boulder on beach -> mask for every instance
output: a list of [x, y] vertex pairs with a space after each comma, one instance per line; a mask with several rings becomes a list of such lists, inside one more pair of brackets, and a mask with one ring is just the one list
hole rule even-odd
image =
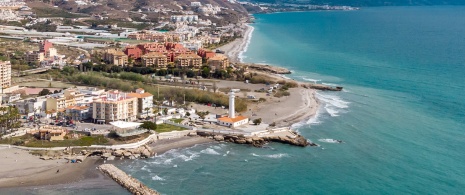
[[215, 137], [214, 135], [214, 139], [217, 141], [224, 141], [224, 137], [220, 135], [216, 135]]
[[148, 158], [152, 155], [151, 154], [149, 151], [150, 150], [144, 149], [141, 154], [141, 157]]
[[113, 150], [113, 154], [115, 157], [119, 157], [123, 156], [123, 152], [125, 151], [121, 150], [115, 150], [114, 152]]

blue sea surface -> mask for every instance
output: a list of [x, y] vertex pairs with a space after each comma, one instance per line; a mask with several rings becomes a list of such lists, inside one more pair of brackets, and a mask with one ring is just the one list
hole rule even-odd
[[[462, 194], [465, 187], [465, 71], [465, 7], [436, 6], [432, 7], [390, 7], [364, 8], [358, 11], [328, 11], [285, 13], [255, 15], [257, 23], [251, 24], [255, 29], [249, 46], [243, 57], [245, 62], [265, 63], [288, 68], [293, 71], [291, 78], [345, 87], [343, 92], [317, 92], [322, 105], [318, 116], [293, 126], [302, 134], [321, 146], [303, 148], [275, 143], [269, 144], [267, 148], [256, 148], [249, 146], [224, 143], [200, 145], [185, 149], [173, 150], [149, 160], [125, 161], [117, 166], [163, 194]], [[344, 143], [334, 143], [334, 138]]]

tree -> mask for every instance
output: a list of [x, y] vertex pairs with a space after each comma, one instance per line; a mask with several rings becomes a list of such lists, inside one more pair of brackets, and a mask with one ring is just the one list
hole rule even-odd
[[48, 89], [44, 89], [39, 92], [39, 96], [43, 96], [46, 95], [51, 94], [50, 90]]
[[156, 123], [149, 121], [144, 121], [142, 125], [140, 125], [140, 128], [151, 130], [156, 130], [157, 128], [157, 127]]
[[147, 107], [143, 109], [146, 111], [147, 117], [149, 116], [148, 113], [150, 110], [151, 109]]
[[254, 119], [253, 122], [255, 125], [260, 125], [262, 121], [262, 119], [260, 118], [256, 119]]

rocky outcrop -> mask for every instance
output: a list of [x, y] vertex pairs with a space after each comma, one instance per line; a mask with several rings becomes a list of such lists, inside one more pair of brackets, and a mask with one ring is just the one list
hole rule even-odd
[[259, 71], [276, 74], [292, 74], [290, 73], [292, 72], [285, 68], [272, 66], [268, 65], [252, 64], [245, 64], [251, 69], [253, 69]]
[[154, 190], [149, 188], [145, 185], [136, 179], [128, 175], [124, 172], [113, 165], [111, 164], [103, 164], [98, 167], [99, 170], [106, 174], [123, 187], [133, 194], [142, 195], [159, 195], [159, 193], [158, 192]]
[[342, 91], [343, 87], [337, 86], [336, 87], [320, 84], [303, 84], [301, 85], [305, 88], [308, 88], [320, 90], [325, 91]]
[[309, 141], [302, 136], [294, 132], [295, 136], [291, 137], [285, 136], [266, 136], [260, 137], [256, 136], [246, 137], [242, 135], [224, 134], [215, 133], [211, 132], [203, 132], [199, 131], [197, 134], [200, 136], [205, 137], [219, 141], [223, 141], [235, 143], [240, 144], [248, 144], [252, 145], [256, 147], [261, 147], [267, 143], [272, 142], [276, 142], [288, 144], [302, 147], [309, 146], [317, 146], [317, 145]]

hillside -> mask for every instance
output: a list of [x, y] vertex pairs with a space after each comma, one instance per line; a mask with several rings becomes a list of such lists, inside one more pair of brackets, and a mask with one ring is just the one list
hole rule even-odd
[[270, 3], [290, 3], [303, 4], [307, 4], [326, 5], [324, 4], [333, 5], [345, 5], [361, 7], [366, 6], [404, 6], [427, 5], [465, 5], [465, 1], [459, 0], [248, 0], [246, 1], [257, 3], [255, 2]]

